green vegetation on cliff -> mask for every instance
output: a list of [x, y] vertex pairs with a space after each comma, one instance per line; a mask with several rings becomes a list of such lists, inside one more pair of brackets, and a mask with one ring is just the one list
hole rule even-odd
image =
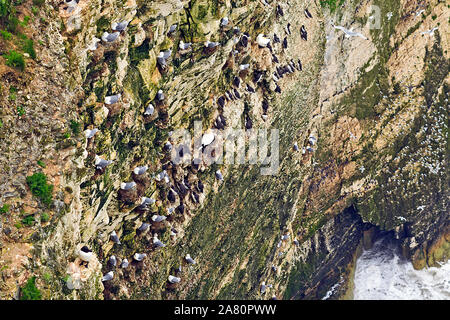
[[51, 205], [52, 197], [53, 185], [47, 183], [47, 177], [43, 172], [38, 172], [26, 178], [26, 181], [32, 192], [36, 197], [40, 198], [43, 203], [47, 205]]

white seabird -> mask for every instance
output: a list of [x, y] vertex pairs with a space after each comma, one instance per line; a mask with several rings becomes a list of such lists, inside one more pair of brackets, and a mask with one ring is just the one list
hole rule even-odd
[[121, 244], [121, 243], [118, 236], [114, 230], [113, 230], [111, 234], [110, 233], [110, 238], [112, 242], [113, 240], [113, 243], [120, 244]]
[[150, 224], [146, 223], [142, 223], [142, 225], [136, 230], [138, 230], [142, 232], [146, 231], [150, 226]]
[[160, 101], [164, 100], [165, 98], [165, 96], [162, 90], [160, 89], [157, 93], [156, 95], [156, 99]]
[[95, 129], [89, 130], [89, 129], [85, 131], [85, 134], [86, 138], [90, 139], [90, 138], [94, 137], [94, 136], [99, 130], [97, 128], [93, 128]]
[[219, 42], [210, 42], [209, 40], [205, 42], [204, 46], [207, 48], [214, 48], [218, 46], [219, 44]]
[[342, 26], [335, 26], [333, 23], [332, 26], [336, 29], [343, 31], [345, 33], [345, 37], [348, 38], [353, 37], [355, 36], [360, 37], [366, 40], [368, 40], [369, 39], [362, 34], [357, 32], [352, 31], [352, 29], [347, 29]]
[[87, 246], [83, 246], [79, 251], [79, 255], [80, 259], [86, 262], [89, 262], [91, 259], [93, 255], [93, 253]]
[[105, 97], [104, 103], [108, 105], [110, 105], [118, 102], [121, 97], [121, 96], [120, 92], [119, 94], [108, 96]]
[[133, 257], [134, 260], [138, 261], [142, 261], [147, 255], [148, 254], [142, 253], [135, 253]]
[[103, 169], [107, 166], [111, 164], [114, 161], [110, 160], [107, 160], [103, 159], [97, 155], [95, 157], [95, 163], [96, 169], [100, 169], [99, 170]]
[[241, 71], [245, 70], [249, 68], [250, 64], [241, 64], [239, 67], [240, 71]]
[[270, 38], [265, 38], [263, 34], [260, 34], [258, 35], [256, 40], [259, 46], [262, 47], [266, 47], [270, 42]]
[[120, 268], [124, 268], [124, 269], [128, 267], [129, 265], [129, 263], [127, 259], [125, 259], [127, 258], [123, 259], [120, 265]]
[[225, 18], [222, 18], [220, 22], [220, 26], [221, 26], [223, 27], [228, 25], [229, 21], [228, 17], [223, 17]]
[[89, 44], [87, 49], [91, 51], [95, 51], [96, 50], [98, 46], [98, 42], [102, 41], [96, 37], [94, 37], [91, 42], [90, 44]]
[[223, 176], [220, 170], [217, 170], [215, 173], [216, 178], [221, 181], [223, 181]]
[[146, 206], [154, 204], [157, 201], [154, 199], [146, 197], [142, 197], [141, 200], [141, 201], [140, 205], [142, 206]]
[[190, 254], [187, 254], [185, 258], [186, 261], [190, 264], [194, 264], [196, 263], [194, 259], [191, 258]]
[[102, 277], [101, 281], [109, 281], [113, 279], [114, 275], [113, 271], [111, 271], [109, 272]]
[[102, 41], [105, 42], [110, 43], [115, 41], [119, 38], [120, 32], [117, 31], [117, 32], [112, 33], [104, 32], [102, 36]]
[[422, 9], [416, 13], [415, 17], [417, 17], [425, 11], [426, 10]]
[[189, 48], [192, 44], [191, 42], [187, 43], [185, 43], [181, 40], [179, 44], [179, 49], [181, 50], [185, 50], [189, 49]]
[[66, 10], [69, 13], [73, 12], [76, 8], [78, 4], [79, 3], [75, 0], [68, 1], [66, 0], [65, 6], [66, 5], [68, 6], [62, 9]]
[[154, 222], [161, 222], [167, 219], [167, 217], [166, 216], [158, 215], [157, 216], [156, 214], [152, 216], [151, 220]]
[[214, 133], [210, 132], [208, 132], [203, 135], [201, 143], [203, 147], [210, 145], [213, 141], [214, 141], [215, 137]]
[[122, 21], [120, 22], [116, 22], [112, 23], [111, 27], [113, 31], [124, 31], [127, 27], [129, 23], [129, 21]]
[[264, 281], [261, 283], [260, 289], [260, 293], [263, 294], [267, 291], [266, 290], [267, 287]]
[[153, 114], [155, 110], [154, 106], [150, 103], [145, 110], [144, 114], [145, 116], [149, 116], [153, 115]]
[[157, 57], [157, 63], [162, 67], [166, 67], [166, 59], [164, 57], [164, 52], [161, 51]]
[[142, 175], [143, 174], [147, 171], [148, 167], [147, 165], [143, 166], [139, 166], [137, 167], [133, 170], [134, 174], [138, 175]]
[[157, 246], [158, 247], [165, 247], [166, 245], [159, 240], [157, 234], [155, 234], [153, 238], [153, 244]]
[[175, 283], [179, 283], [181, 280], [181, 278], [170, 275], [169, 274], [168, 281], [173, 284]]
[[133, 189], [136, 185], [137, 184], [133, 181], [131, 182], [122, 182], [120, 188], [123, 190], [128, 190]]
[[108, 262], [111, 266], [115, 267], [117, 263], [117, 259], [116, 259], [115, 255], [113, 255], [109, 258]]
[[438, 27], [435, 27], [431, 29], [420, 33], [423, 35], [426, 35], [433, 36], [435, 31], [438, 30]]
[[172, 50], [170, 49], [166, 49], [168, 50], [162, 51], [160, 52], [160, 56], [162, 53], [162, 57], [167, 60], [168, 59], [169, 59], [172, 53]]
[[169, 181], [169, 177], [166, 171], [167, 170], [164, 170], [161, 172], [157, 175], [156, 174], [155, 180], [159, 181], [158, 182], [164, 179], [167, 184]]
[[172, 33], [175, 32], [178, 26], [177, 24], [174, 24], [170, 26], [169, 29], [168, 33]]

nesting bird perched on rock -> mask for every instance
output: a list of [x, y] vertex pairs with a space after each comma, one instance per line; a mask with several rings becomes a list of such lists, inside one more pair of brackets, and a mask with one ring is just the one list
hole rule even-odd
[[114, 276], [114, 272], [112, 271], [111, 271], [107, 273], [102, 277], [101, 281], [103, 281], [101, 282], [108, 281], [112, 280]]
[[177, 192], [176, 192], [171, 188], [170, 188], [167, 195], [167, 199], [172, 203], [174, 203], [176, 200]]
[[148, 206], [153, 204], [157, 201], [154, 199], [146, 197], [142, 197], [141, 200], [141, 201], [140, 205], [144, 206]]
[[217, 103], [219, 107], [223, 108], [225, 104], [225, 98], [222, 96], [221, 96], [217, 99]]
[[270, 39], [265, 37], [263, 34], [259, 34], [256, 39], [257, 43], [260, 47], [268, 47], [266, 46], [270, 43]]
[[282, 16], [284, 16], [284, 13], [280, 5], [277, 5], [276, 10], [277, 15]]
[[196, 187], [197, 190], [201, 193], [203, 193], [204, 189], [204, 186], [202, 182], [200, 181], [202, 180], [198, 180]]
[[181, 40], [179, 44], [179, 49], [182, 51], [189, 49], [192, 44], [191, 42], [187, 43], [185, 43]]
[[148, 254], [142, 253], [135, 253], [133, 257], [133, 259], [139, 262], [143, 260], [147, 255]]
[[220, 26], [223, 27], [227, 26], [229, 23], [229, 18], [227, 17], [223, 17], [220, 22]]
[[125, 259], [127, 258], [123, 259], [120, 265], [120, 268], [126, 269], [129, 265], [129, 263], [127, 259]]
[[120, 32], [117, 31], [113, 33], [104, 32], [102, 36], [102, 41], [107, 43], [111, 43], [116, 41], [119, 37], [120, 36]]
[[121, 96], [120, 92], [119, 94], [108, 96], [105, 97], [104, 103], [108, 105], [110, 105], [118, 102], [121, 97]]
[[248, 69], [250, 66], [250, 64], [242, 64], [240, 65], [239, 66], [239, 70], [242, 71]]
[[64, 5], [63, 10], [65, 10], [69, 13], [71, 13], [76, 9], [79, 2], [79, 0], [66, 0]]
[[164, 96], [163, 90], [160, 89], [160, 91], [159, 89], [156, 95], [156, 99], [161, 102], [162, 101], [165, 99], [165, 94]]
[[308, 140], [311, 145], [314, 146], [316, 144], [317, 140], [313, 135], [310, 135]]
[[250, 93], [255, 93], [255, 89], [251, 86], [248, 84], [246, 84], [246, 90]]
[[115, 267], [117, 263], [117, 259], [116, 259], [115, 255], [113, 255], [109, 258], [108, 263], [109, 264], [113, 267]]
[[133, 173], [137, 175], [141, 175], [145, 173], [148, 169], [148, 166], [146, 165], [144, 166], [140, 166], [136, 167], [133, 171]]
[[286, 36], [283, 40], [283, 49], [287, 49], [288, 47], [288, 43], [287, 38]]
[[223, 181], [223, 176], [220, 170], [217, 170], [215, 173], [216, 178], [221, 181]]
[[232, 82], [234, 86], [236, 86], [238, 89], [240, 86], [240, 81], [239, 77], [234, 77], [233, 82]]
[[204, 50], [206, 54], [210, 54], [216, 51], [218, 48], [220, 44], [219, 42], [210, 42], [209, 40], [204, 43]]
[[111, 25], [112, 30], [115, 31], [124, 31], [127, 27], [129, 23], [129, 21], [122, 21], [120, 22], [113, 22]]
[[136, 187], [136, 183], [133, 181], [131, 182], [125, 182], [121, 183], [120, 188], [123, 190], [131, 190], [135, 188]]
[[274, 33], [273, 40], [274, 43], [280, 43], [281, 42], [279, 38], [276, 33]]
[[161, 222], [167, 219], [167, 217], [166, 216], [158, 215], [153, 215], [151, 219], [152, 221], [157, 223], [160, 222]]
[[193, 258], [189, 255], [191, 254], [187, 254], [185, 258], [186, 262], [189, 264], [194, 264], [196, 263], [194, 259], [191, 259]]
[[235, 87], [233, 90], [234, 96], [238, 99], [242, 98], [241, 97], [240, 93], [239, 92]]
[[205, 147], [211, 144], [215, 139], [215, 137], [214, 133], [208, 131], [208, 132], [203, 135], [201, 141], [202, 147]]
[[301, 35], [301, 39], [303, 39], [303, 40], [307, 41], [307, 33], [306, 29], [304, 25], [302, 25], [300, 31]]
[[93, 256], [93, 252], [87, 246], [83, 246], [79, 251], [78, 256], [79, 254], [80, 259], [85, 263], [86, 263], [86, 267], [90, 261], [91, 260]]
[[110, 160], [105, 160], [101, 158], [97, 155], [95, 157], [95, 165], [96, 169], [101, 170], [102, 170], [112, 163], [114, 161]]
[[143, 232], [147, 230], [150, 226], [150, 224], [146, 223], [142, 223], [142, 225], [137, 229], [138, 231]]
[[102, 41], [101, 40], [95, 37], [94, 37], [89, 45], [88, 45], [87, 49], [91, 51], [95, 51], [98, 47], [98, 42]]
[[121, 243], [117, 234], [114, 230], [113, 230], [111, 234], [110, 233], [110, 238], [113, 243], [117, 244], [121, 244]]
[[178, 26], [177, 24], [174, 24], [170, 26], [168, 32], [169, 35], [171, 35], [176, 31]]
[[245, 121], [245, 127], [247, 130], [251, 129], [253, 125], [252, 122], [252, 121], [248, 114], [246, 114]]
[[157, 248], [161, 247], [165, 247], [166, 245], [159, 240], [157, 234], [155, 234], [153, 238], [153, 243]]
[[239, 42], [239, 45], [243, 47], [244, 48], [246, 48], [248, 44], [249, 38], [250, 37], [246, 34], [243, 34]]
[[178, 283], [181, 281], [181, 278], [170, 275], [169, 274], [168, 281], [173, 284]]
[[144, 115], [145, 116], [149, 116], [153, 115], [153, 114], [155, 110], [154, 106], [150, 103], [145, 110]]
[[85, 135], [87, 139], [89, 139], [93, 137], [94, 137], [94, 136], [99, 130], [96, 128], [90, 130], [89, 129], [85, 131]]

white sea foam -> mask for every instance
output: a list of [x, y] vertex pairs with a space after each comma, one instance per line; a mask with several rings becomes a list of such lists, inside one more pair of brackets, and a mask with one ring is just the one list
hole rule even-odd
[[382, 238], [375, 243], [372, 249], [365, 251], [357, 261], [354, 282], [354, 300], [385, 300], [389, 299], [398, 300], [450, 300], [450, 260], [442, 264], [440, 268], [433, 267], [421, 270], [414, 270], [411, 263], [400, 257], [397, 246], [388, 238]]

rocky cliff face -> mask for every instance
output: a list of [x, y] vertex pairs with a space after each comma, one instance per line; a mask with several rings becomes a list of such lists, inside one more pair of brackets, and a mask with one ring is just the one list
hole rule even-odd
[[[348, 291], [355, 257], [362, 239], [368, 239], [375, 229], [393, 232], [403, 244], [404, 252], [418, 269], [449, 257], [448, 194], [448, 31], [449, 7], [440, 1], [315, 1], [146, 1], [81, 1], [70, 11], [66, 2], [46, 1], [29, 25], [20, 30], [36, 43], [37, 58], [27, 58], [24, 72], [5, 65], [5, 58], [0, 58], [1, 93], [1, 205], [7, 205], [1, 216], [1, 298], [12, 298], [27, 279], [33, 275], [44, 299], [154, 299], [267, 298], [300, 299], [341, 298]], [[173, 164], [164, 146], [168, 140], [175, 144], [171, 132], [182, 127], [193, 132], [195, 120], [201, 121], [204, 130], [214, 127], [219, 114], [226, 119], [226, 127], [243, 128], [250, 117], [253, 128], [279, 129], [279, 167], [276, 175], [262, 176], [259, 165]], [[43, 170], [53, 187], [53, 202], [48, 206], [31, 193], [26, 177]], [[112, 31], [112, 22], [129, 21], [127, 28], [112, 43], [92, 40]], [[240, 77], [239, 98], [221, 104], [219, 98], [234, 87], [233, 78]], [[93, 257], [87, 266], [80, 264], [79, 251], [84, 245], [92, 249]], [[297, 68], [276, 80], [272, 75], [293, 61]], [[17, 6], [19, 19], [30, 13], [32, 4], [26, 1]], [[356, 31], [367, 37], [347, 37], [332, 24]], [[264, 34], [272, 39], [270, 48], [257, 45], [257, 35]], [[96, 156], [114, 161], [104, 169], [96, 169]], [[14, 43], [0, 38], [0, 49], [4, 54]], [[164, 67], [157, 58], [161, 51], [171, 50]], [[144, 210], [139, 206], [143, 196], [156, 200]], [[134, 181], [138, 184], [130, 191], [121, 190], [121, 183]], [[121, 94], [117, 103], [107, 104], [104, 97]], [[95, 128], [100, 130], [89, 140], [82, 131]], [[143, 176], [132, 172], [134, 167], [149, 166]], [[132, 259], [135, 252], [148, 254], [140, 263]], [[155, 233], [166, 246], [157, 249], [153, 241]], [[180, 283], [172, 284], [167, 281], [169, 274], [182, 278]], [[101, 277], [114, 269], [114, 279], [102, 282]], [[205, 41], [220, 42], [214, 50], [205, 48]], [[118, 259], [115, 269], [106, 262], [112, 254]], [[197, 262], [187, 266], [184, 257], [188, 252]], [[263, 295], [260, 291], [261, 282], [273, 285]], [[168, 217], [158, 224], [151, 219], [156, 214]], [[174, 199], [168, 200], [171, 186], [179, 193]], [[150, 102], [155, 108], [153, 115], [144, 114]], [[125, 257], [130, 263], [129, 268], [118, 268]], [[24, 218], [32, 216], [36, 222], [23, 225]], [[180, 42], [193, 44], [186, 50], [180, 50]], [[225, 180], [216, 179], [215, 170], [221, 170]], [[110, 241], [113, 230], [122, 243]], [[301, 38], [301, 26], [307, 30], [307, 40]], [[170, 182], [158, 178], [164, 169]], [[166, 97], [161, 102], [156, 95], [160, 89]], [[151, 225], [146, 231], [138, 230], [144, 222]], [[230, 18], [227, 26], [220, 26], [223, 17]], [[438, 26], [432, 35], [421, 33]], [[377, 5], [380, 15], [369, 10]], [[281, 43], [272, 41], [275, 32]], [[256, 93], [245, 90], [248, 83]], [[181, 182], [190, 189], [183, 193]], [[205, 187], [198, 191], [198, 180]], [[249, 63], [247, 71], [239, 68]]]

